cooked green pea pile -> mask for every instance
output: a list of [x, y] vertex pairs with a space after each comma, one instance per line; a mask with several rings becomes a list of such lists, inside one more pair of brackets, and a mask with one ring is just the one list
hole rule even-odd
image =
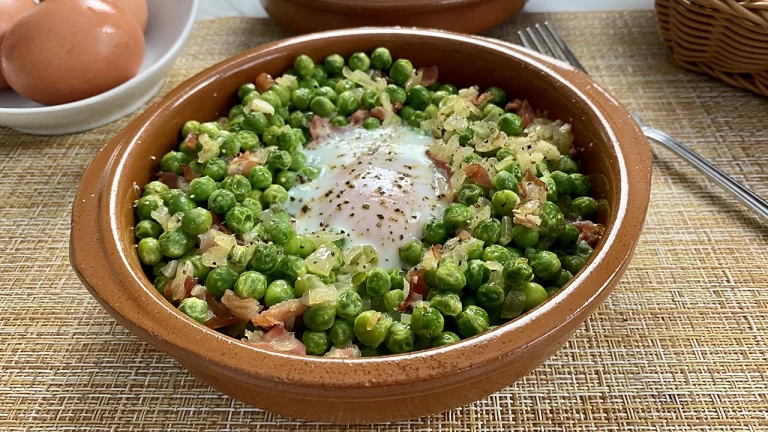
[[[350, 349], [365, 356], [400, 353], [452, 344], [481, 333], [532, 310], [563, 287], [585, 265], [604, 228], [594, 222], [602, 203], [590, 196], [590, 182], [571, 153], [570, 125], [537, 118], [526, 101], [510, 100], [500, 87], [459, 89], [453, 85], [440, 83], [406, 59], [397, 59], [383, 46], [369, 53], [356, 52], [346, 59], [337, 53], [320, 60], [303, 55], [296, 58], [292, 68], [276, 79], [263, 74], [253, 83], [242, 84], [235, 97], [240, 101], [223, 117], [206, 123], [191, 119], [181, 128], [181, 144], [161, 158], [159, 180], [148, 183], [135, 205], [137, 254], [158, 291], [190, 318], [233, 336], [257, 341], [279, 321], [294, 332], [287, 337], [310, 355], [335, 355]], [[451, 179], [453, 191], [441, 217], [427, 220], [420, 239], [404, 239], [398, 250], [403, 268], [378, 268], [377, 251], [370, 246], [345, 247], [343, 234], [329, 227], [315, 233], [299, 234], [285, 208], [291, 187], [317, 179], [322, 169], [309, 165], [302, 149], [312, 138], [315, 126], [376, 128], [398, 124], [423, 130], [437, 139], [429, 154]], [[292, 327], [301, 314], [300, 325]]]

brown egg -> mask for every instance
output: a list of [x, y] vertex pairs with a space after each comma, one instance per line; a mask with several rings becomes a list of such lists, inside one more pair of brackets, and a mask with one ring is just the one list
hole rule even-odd
[[[15, 22], [23, 16], [23, 15], [36, 6], [33, 0], [0, 0], [0, 46], [2, 46], [5, 35]], [[8, 84], [4, 78], [0, 67], [0, 89], [9, 88]]]
[[142, 30], [146, 30], [148, 19], [148, 9], [146, 0], [107, 0], [122, 8], [132, 16], [138, 23]]
[[144, 50], [144, 37], [141, 29], [129, 13], [104, 0], [60, 0], [44, 2], [18, 20], [7, 34], [0, 50], [0, 64], [7, 81], [16, 92], [29, 99], [45, 105], [55, 105], [80, 100], [102, 93], [123, 83], [137, 74], [143, 60]]

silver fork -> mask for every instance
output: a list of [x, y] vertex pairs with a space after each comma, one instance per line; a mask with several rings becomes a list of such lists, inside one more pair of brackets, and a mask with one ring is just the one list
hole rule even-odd
[[[631, 115], [641, 127], [646, 137], [660, 144], [680, 157], [690, 164], [702, 174], [718, 184], [724, 189], [764, 219], [768, 221], [768, 203], [750, 190], [739, 183], [693, 151], [664, 132], [644, 124], [639, 116], [635, 113], [630, 111]], [[588, 73], [562, 39], [551, 23], [546, 20], [543, 24], [539, 23], [517, 32], [521, 42], [524, 47], [569, 63], [583, 72]]]

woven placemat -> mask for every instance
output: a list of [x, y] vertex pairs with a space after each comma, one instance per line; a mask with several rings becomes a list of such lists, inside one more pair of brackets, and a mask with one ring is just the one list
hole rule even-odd
[[[393, 424], [350, 428], [357, 431], [503, 431], [520, 430], [585, 431], [768, 430], [768, 229], [752, 214], [669, 153], [656, 147], [652, 200], [644, 233], [630, 268], [610, 298], [550, 360], [519, 382], [483, 400], [439, 415]], [[244, 405], [218, 393], [186, 372], [177, 362], [143, 342], [115, 323], [87, 293], [68, 264], [68, 242], [71, 204], [83, 170], [101, 146], [130, 120], [126, 119], [86, 134], [45, 138], [23, 135], [0, 127], [0, 429], [10, 431], [111, 431], [115, 430], [226, 431], [342, 430], [334, 427], [288, 419]], [[516, 26], [545, 19], [552, 20], [597, 81], [653, 125], [668, 131], [761, 195], [768, 196], [768, 100], [671, 66], [651, 12], [523, 15], [488, 35], [513, 41]], [[198, 23], [164, 90], [208, 66], [246, 49], [286, 35], [267, 20], [224, 19]]]

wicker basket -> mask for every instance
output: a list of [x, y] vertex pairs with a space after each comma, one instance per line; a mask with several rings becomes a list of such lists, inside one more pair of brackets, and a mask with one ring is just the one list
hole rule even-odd
[[735, 86], [745, 88], [762, 95], [768, 96], [768, 0], [656, 0], [655, 4], [661, 32], [665, 44], [670, 47], [674, 63], [684, 68], [708, 74]]

